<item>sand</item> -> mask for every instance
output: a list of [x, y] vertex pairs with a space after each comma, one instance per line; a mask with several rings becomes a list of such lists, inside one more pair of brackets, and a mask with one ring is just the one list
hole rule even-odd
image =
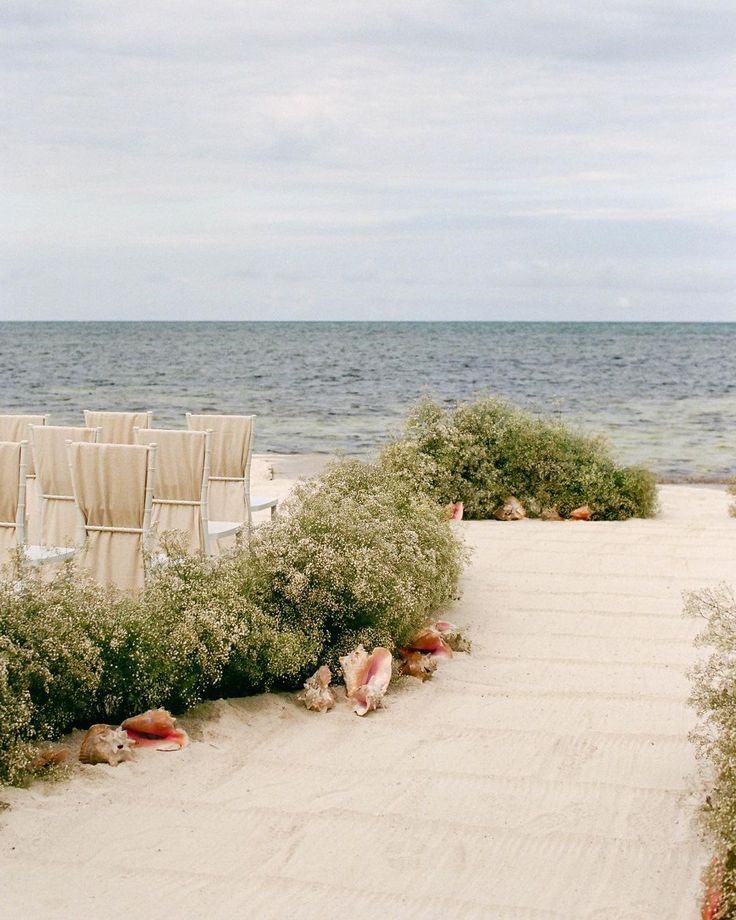
[[701, 793], [688, 732], [693, 723], [686, 672], [697, 656], [691, 641], [699, 625], [682, 617], [681, 592], [734, 577], [736, 522], [727, 516], [727, 497], [722, 489], [667, 485], [661, 489], [662, 512], [656, 520], [613, 523], [476, 522], [460, 525], [476, 553], [463, 581], [463, 597], [447, 612], [473, 636], [473, 653], [446, 662], [427, 685], [406, 679], [388, 696], [386, 709], [357, 719], [345, 704], [327, 714], [309, 713], [284, 694], [209, 703], [185, 723], [194, 741], [182, 753], [139, 752], [137, 762], [116, 767], [83, 767], [65, 784], [0, 791], [12, 807], [0, 815], [0, 915], [4, 918], [278, 918], [498, 918], [502, 920], [615, 920], [696, 917], [700, 870], [709, 856], [699, 841], [693, 814]]

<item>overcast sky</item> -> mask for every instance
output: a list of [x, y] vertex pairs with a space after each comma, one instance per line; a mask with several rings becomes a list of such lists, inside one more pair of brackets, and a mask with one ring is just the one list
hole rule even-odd
[[734, 78], [736, 7], [732, 0], [652, 0], [568, 2], [564, 0], [342, 0], [298, 3], [293, 0], [129, 0], [125, 3], [4, 0], [1, 5], [0, 112], [0, 319], [736, 319]]

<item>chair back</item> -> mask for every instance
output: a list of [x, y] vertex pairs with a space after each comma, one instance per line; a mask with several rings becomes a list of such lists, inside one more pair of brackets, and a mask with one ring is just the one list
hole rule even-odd
[[208, 485], [210, 454], [210, 431], [184, 431], [157, 429], [137, 429], [134, 434], [138, 444], [157, 443], [155, 486], [153, 491], [152, 524], [160, 534], [171, 529], [185, 533], [186, 551], [190, 553], [209, 552], [208, 527]]
[[0, 566], [9, 560], [10, 552], [17, 546], [25, 542], [25, 497], [27, 441], [0, 441]]
[[37, 490], [40, 503], [40, 527], [38, 544], [48, 546], [72, 546], [78, 523], [66, 441], [96, 442], [99, 429], [68, 426], [39, 426], [31, 425], [30, 430], [34, 457], [36, 458]]
[[211, 430], [211, 450], [209, 484], [209, 517], [213, 520], [246, 521], [250, 526], [250, 474], [255, 416], [216, 415], [187, 413], [187, 425], [190, 430]]
[[148, 549], [155, 470], [156, 446], [129, 445], [68, 442], [67, 446], [72, 481], [79, 519], [78, 542], [83, 548], [82, 563], [101, 584], [111, 584], [127, 590], [143, 588], [145, 576], [145, 553]]
[[95, 411], [85, 410], [84, 415], [86, 428], [100, 428], [99, 443], [123, 444], [131, 445], [135, 443], [134, 428], [150, 428], [152, 419], [152, 411], [138, 412]]
[[[17, 442], [30, 440], [30, 425], [43, 426], [47, 424], [47, 415], [24, 415], [0, 414], [0, 441]], [[34, 458], [30, 449], [27, 454], [27, 463], [26, 476], [31, 477], [35, 476]]]

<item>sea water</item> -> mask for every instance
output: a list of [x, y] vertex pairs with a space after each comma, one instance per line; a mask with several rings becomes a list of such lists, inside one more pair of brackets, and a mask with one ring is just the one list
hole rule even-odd
[[0, 411], [49, 413], [52, 424], [80, 424], [83, 409], [152, 410], [157, 427], [182, 427], [185, 411], [257, 414], [256, 450], [290, 453], [337, 452], [367, 457], [398, 430], [410, 404], [426, 392], [444, 404], [496, 393], [527, 409], [564, 418], [588, 432], [607, 434], [620, 461], [646, 463], [663, 476], [720, 479], [736, 474], [736, 324], [536, 323], [397, 323], [61, 322], [57, 323], [0, 323]]

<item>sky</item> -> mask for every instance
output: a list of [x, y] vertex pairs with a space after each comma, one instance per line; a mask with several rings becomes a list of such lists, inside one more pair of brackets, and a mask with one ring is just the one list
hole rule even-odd
[[736, 6], [732, 0], [593, 0], [572, 3], [565, 0], [322, 0], [301, 3], [266, 0], [128, 0], [124, 5], [88, 0], [3, 0], [0, 12], [0, 320], [42, 319], [435, 320], [736, 320], [736, 128]]

